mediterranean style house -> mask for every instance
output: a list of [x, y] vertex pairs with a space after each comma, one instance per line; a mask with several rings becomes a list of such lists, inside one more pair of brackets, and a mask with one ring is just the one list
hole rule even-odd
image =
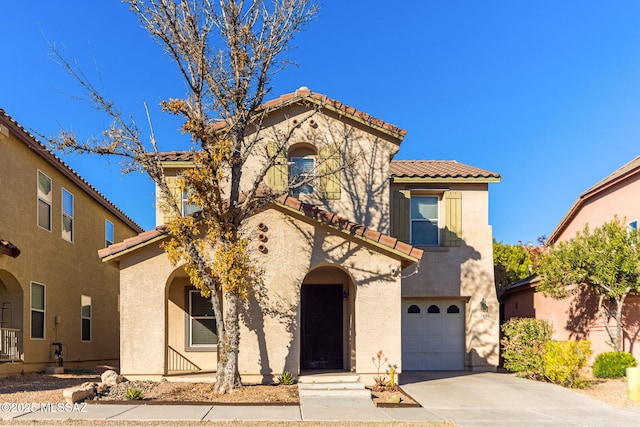
[[[402, 370], [495, 370], [498, 362], [498, 306], [493, 279], [492, 232], [488, 220], [488, 183], [500, 181], [499, 174], [450, 161], [394, 161], [406, 131], [304, 87], [264, 104], [263, 135], [278, 135], [295, 124], [300, 128], [288, 142], [287, 153], [267, 172], [265, 185], [276, 189], [301, 173], [308, 173], [326, 162], [338, 165], [356, 157], [352, 167], [328, 169], [333, 172], [274, 201], [252, 217], [244, 233], [251, 238], [256, 263], [264, 270], [264, 284], [244, 301], [238, 366], [244, 382], [266, 382], [286, 371], [296, 374], [321, 370], [356, 372], [369, 382], [377, 372], [371, 358], [381, 350], [389, 362]], [[217, 362], [214, 315], [208, 303], [190, 283], [182, 268], [172, 266], [159, 244], [167, 238], [166, 222], [171, 218], [157, 208], [157, 227], [99, 251], [102, 258], [120, 269], [121, 373], [130, 378], [157, 378], [178, 373], [215, 371]], [[183, 170], [192, 166], [190, 153], [174, 152], [162, 154], [164, 170], [172, 185]], [[183, 215], [198, 210], [184, 201]], [[252, 160], [257, 170], [265, 158]], [[266, 141], [265, 154], [271, 150]]]
[[119, 358], [118, 272], [102, 263], [97, 251], [113, 243], [138, 234], [142, 229], [72, 170], [1, 109], [0, 110], [0, 268], [0, 375], [40, 370], [48, 366], [56, 366], [60, 355], [65, 366], [103, 361], [114, 362]]
[[[505, 320], [515, 317], [532, 317], [549, 321], [554, 326], [554, 339], [589, 339], [592, 343], [593, 356], [612, 349], [607, 343], [609, 338], [602, 320], [597, 311], [597, 301], [595, 295], [585, 292], [563, 300], [555, 300], [535, 290], [540, 278], [535, 275], [506, 287], [500, 295], [500, 300]], [[582, 193], [547, 240], [549, 244], [568, 240], [572, 238], [588, 224], [591, 230], [613, 220], [615, 216], [627, 223], [628, 227], [637, 229], [640, 212], [640, 157], [637, 157]], [[624, 332], [623, 350], [631, 353], [640, 360], [640, 296], [631, 293], [626, 300], [623, 314]]]

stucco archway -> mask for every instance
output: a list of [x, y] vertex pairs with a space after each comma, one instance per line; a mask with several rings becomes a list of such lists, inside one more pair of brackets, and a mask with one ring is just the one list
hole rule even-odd
[[20, 360], [22, 356], [23, 322], [23, 290], [18, 281], [10, 272], [0, 269], [0, 361], [5, 361]]
[[217, 360], [217, 337], [215, 337], [215, 318], [209, 301], [201, 296], [200, 292], [193, 286], [184, 270], [180, 267], [173, 271], [166, 284], [166, 339], [167, 345], [166, 352], [166, 375], [199, 372], [210, 372], [216, 370]]
[[355, 369], [355, 305], [356, 289], [354, 281], [350, 274], [340, 266], [329, 264], [315, 267], [305, 277], [301, 285], [300, 300], [300, 370], [316, 370], [351, 371]]

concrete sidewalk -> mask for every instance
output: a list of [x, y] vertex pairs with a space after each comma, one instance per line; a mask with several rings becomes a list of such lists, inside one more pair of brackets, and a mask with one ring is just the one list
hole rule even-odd
[[78, 405], [70, 408], [53, 405], [49, 407], [12, 407], [5, 403], [0, 409], [0, 420], [65, 420], [70, 419], [103, 420], [162, 421], [232, 421], [236, 420], [293, 422], [298, 421], [327, 421], [331, 422], [350, 421], [452, 421], [462, 427], [489, 426], [589, 426], [633, 427], [640, 426], [640, 409], [617, 409], [578, 393], [555, 385], [521, 379], [508, 374], [455, 372], [424, 372], [420, 373], [404, 373], [402, 377], [403, 389], [421, 404], [423, 408], [377, 408], [369, 398], [341, 398], [301, 397], [299, 405], [285, 406], [119, 404], [96, 404]]

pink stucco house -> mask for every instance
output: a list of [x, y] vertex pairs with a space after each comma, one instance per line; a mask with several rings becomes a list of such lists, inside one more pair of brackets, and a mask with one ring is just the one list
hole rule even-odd
[[[563, 300], [556, 300], [536, 291], [539, 279], [534, 275], [505, 288], [499, 297], [504, 320], [516, 317], [533, 317], [546, 320], [554, 325], [554, 339], [591, 339], [594, 356], [612, 349], [607, 343], [609, 338], [600, 315], [597, 312], [595, 295], [587, 293]], [[629, 227], [637, 229], [640, 215], [640, 158], [638, 156], [581, 194], [564, 218], [548, 238], [550, 244], [571, 239], [588, 224], [591, 229], [613, 220], [615, 216], [625, 221]], [[640, 359], [640, 296], [632, 294], [626, 299], [623, 316], [624, 338], [623, 349]]]

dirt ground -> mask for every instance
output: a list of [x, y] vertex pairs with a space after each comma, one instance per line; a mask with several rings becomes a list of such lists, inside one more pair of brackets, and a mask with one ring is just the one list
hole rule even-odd
[[[143, 396], [147, 400], [181, 402], [191, 401], [196, 402], [229, 403], [299, 403], [297, 386], [267, 385], [246, 386], [239, 392], [220, 396], [212, 392], [211, 384], [201, 383], [162, 382], [156, 383], [147, 382]], [[99, 374], [87, 371], [54, 375], [36, 374], [29, 374], [0, 378], [0, 401], [11, 403], [64, 403], [62, 392], [64, 388], [81, 385], [86, 382], [100, 382]], [[625, 378], [614, 380], [594, 380], [588, 388], [574, 390], [616, 407], [640, 407], [640, 402], [627, 400], [627, 386]], [[139, 383], [131, 382], [119, 385], [120, 392], [112, 394], [118, 401], [129, 388], [138, 387]], [[374, 392], [373, 395], [382, 399], [387, 399], [392, 392]], [[108, 395], [103, 399], [110, 399]]]

